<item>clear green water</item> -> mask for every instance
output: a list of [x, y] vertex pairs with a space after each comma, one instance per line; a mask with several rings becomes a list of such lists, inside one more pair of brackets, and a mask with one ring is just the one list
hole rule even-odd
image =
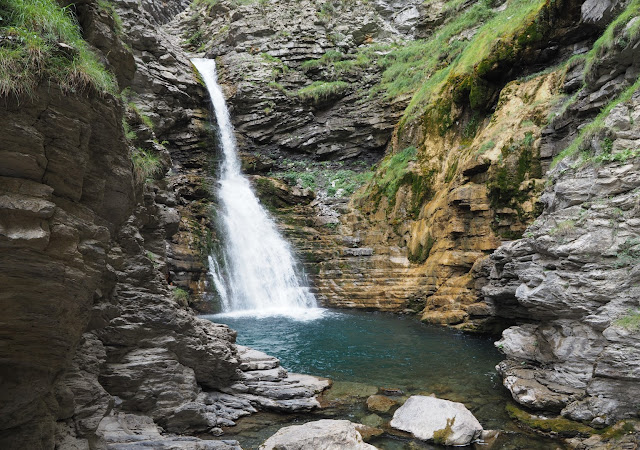
[[[379, 388], [401, 389], [407, 395], [435, 393], [439, 398], [462, 402], [470, 409], [486, 429], [498, 429], [507, 431], [491, 449], [550, 449], [560, 447], [556, 442], [522, 434], [509, 420], [503, 409], [509, 398], [494, 367], [503, 358], [490, 338], [473, 336], [439, 327], [422, 324], [414, 318], [382, 313], [327, 311], [319, 320], [300, 321], [284, 317], [255, 318], [249, 317], [205, 316], [212, 320], [227, 324], [238, 332], [238, 343], [266, 352], [279, 358], [283, 367], [291, 371], [327, 377], [335, 381], [335, 395], [329, 393], [331, 407], [312, 414], [280, 417], [272, 414], [240, 421], [239, 426], [226, 430], [246, 448], [255, 448], [278, 429], [293, 422], [299, 423], [326, 417], [363, 421], [371, 413], [366, 410], [365, 398]], [[415, 443], [385, 434], [371, 443], [382, 449], [416, 448]], [[347, 394], [348, 400], [340, 400], [340, 391]], [[439, 448], [421, 444], [418, 448]], [[386, 423], [391, 418], [381, 415]]]

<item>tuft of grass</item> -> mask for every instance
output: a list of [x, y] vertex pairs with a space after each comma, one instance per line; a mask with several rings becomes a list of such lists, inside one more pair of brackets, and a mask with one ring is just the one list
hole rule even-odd
[[0, 36], [2, 40], [0, 47], [0, 96], [31, 96], [39, 83], [44, 80], [58, 84], [65, 92], [77, 92], [93, 88], [100, 93], [116, 93], [117, 85], [113, 77], [103, 66], [82, 38], [76, 21], [66, 8], [62, 8], [53, 0], [3, 0], [0, 4]]
[[150, 117], [143, 113], [137, 105], [133, 102], [128, 102], [127, 106], [130, 110], [134, 112], [141, 122], [148, 128], [153, 130], [154, 126], [154, 125]]
[[621, 317], [613, 323], [618, 326], [632, 331], [636, 331], [640, 330], [640, 310], [633, 311], [629, 310], [626, 316]]
[[163, 174], [163, 170], [162, 165], [157, 155], [150, 151], [139, 148], [136, 148], [131, 155], [134, 167], [134, 171], [137, 181], [147, 183]]
[[310, 101], [317, 104], [334, 97], [343, 95], [350, 87], [349, 83], [342, 81], [334, 81], [330, 82], [320, 81], [314, 81], [312, 84], [297, 91], [297, 97], [304, 101]]
[[594, 44], [591, 50], [586, 57], [585, 73], [589, 73], [595, 62], [599, 60], [610, 50], [617, 45], [624, 47], [629, 40], [636, 37], [640, 31], [640, 22], [636, 21], [625, 33], [620, 33], [632, 19], [640, 15], [640, 0], [633, 0], [625, 9], [607, 28], [600, 38]]
[[342, 60], [344, 56], [341, 52], [334, 50], [328, 50], [321, 58], [317, 59], [308, 60], [303, 62], [300, 67], [305, 72], [317, 69], [328, 64]]
[[124, 32], [123, 22], [116, 9], [114, 5], [108, 0], [98, 0], [97, 3], [100, 8], [106, 12], [112, 17], [114, 24], [114, 29], [115, 33], [119, 36], [123, 36]]
[[191, 4], [191, 8], [195, 8], [201, 5], [205, 5], [207, 8], [211, 8], [219, 3], [219, 0], [193, 0]]
[[551, 165], [552, 170], [561, 160], [575, 155], [580, 152], [588, 150], [591, 139], [603, 130], [605, 120], [613, 108], [622, 103], [629, 101], [636, 91], [640, 90], [640, 77], [635, 83], [626, 89], [616, 98], [607, 105], [598, 115], [594, 120], [582, 128], [579, 134], [568, 147], [555, 157]]
[[189, 304], [190, 297], [189, 292], [184, 289], [180, 288], [175, 288], [172, 293], [172, 295], [175, 301], [180, 304], [185, 305]]

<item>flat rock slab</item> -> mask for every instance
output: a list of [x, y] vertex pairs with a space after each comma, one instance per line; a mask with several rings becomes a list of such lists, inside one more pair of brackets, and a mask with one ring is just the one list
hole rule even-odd
[[411, 433], [416, 438], [427, 441], [433, 441], [440, 444], [449, 445], [467, 445], [479, 437], [483, 429], [479, 422], [463, 404], [425, 396], [412, 396], [396, 411], [390, 424], [394, 428]]
[[359, 425], [346, 420], [335, 420], [325, 419], [300, 425], [296, 425], [282, 428], [259, 447], [260, 450], [340, 450], [348, 449], [355, 450], [376, 450], [374, 446], [364, 443], [361, 435], [355, 427]]

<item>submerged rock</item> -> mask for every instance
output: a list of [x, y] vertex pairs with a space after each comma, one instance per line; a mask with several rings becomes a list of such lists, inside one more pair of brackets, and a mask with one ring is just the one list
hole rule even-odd
[[346, 420], [335, 420], [325, 419], [301, 425], [296, 425], [283, 428], [268, 439], [260, 446], [260, 450], [317, 450], [322, 449], [329, 450], [333, 449], [372, 450], [377, 448], [364, 442], [356, 426], [358, 425]]
[[373, 395], [367, 398], [367, 408], [371, 411], [386, 413], [394, 406], [397, 404], [397, 401], [385, 396], [381, 395]]
[[417, 438], [424, 440], [446, 445], [466, 445], [474, 441], [481, 435], [483, 428], [475, 417], [463, 404], [425, 396], [412, 396], [396, 411], [390, 424], [394, 428], [411, 433]]

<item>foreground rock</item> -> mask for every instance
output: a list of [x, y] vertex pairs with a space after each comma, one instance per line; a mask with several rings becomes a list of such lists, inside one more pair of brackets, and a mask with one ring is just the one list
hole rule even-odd
[[[154, 145], [151, 130], [136, 125], [137, 138], [125, 136], [123, 121], [129, 120], [119, 96], [71, 93], [45, 82], [27, 98], [2, 98], [0, 137], [5, 144], [0, 150], [0, 305], [3, 311], [0, 344], [0, 449], [43, 448], [80, 449], [97, 448], [220, 448], [192, 437], [178, 437], [174, 434], [205, 432], [217, 434], [237, 418], [264, 409], [280, 411], [306, 411], [319, 405], [313, 397], [329, 383], [306, 376], [289, 375], [275, 358], [235, 346], [235, 331], [199, 318], [183, 308], [169, 283], [167, 240], [176, 234], [181, 217], [175, 206], [190, 199], [179, 192], [170, 192], [165, 180], [139, 177], [131, 159], [137, 145]], [[84, 1], [78, 11], [81, 24], [105, 18], [104, 27], [112, 26], [96, 1]], [[153, 92], [167, 101], [189, 95], [176, 93], [171, 83], [154, 84], [158, 89]], [[131, 79], [124, 66], [110, 66], [120, 80]], [[158, 148], [164, 174], [172, 160]], [[161, 123], [155, 128], [159, 133], [180, 128]], [[143, 49], [132, 43], [138, 63]], [[141, 8], [139, 25], [148, 26]], [[143, 85], [138, 71], [133, 87]], [[177, 97], [163, 95], [165, 88], [174, 92]], [[186, 141], [171, 141], [183, 150]], [[204, 103], [194, 90], [196, 101]]]
[[289, 426], [281, 429], [260, 446], [260, 450], [337, 450], [341, 449], [362, 450], [372, 450], [377, 448], [363, 442], [362, 437], [356, 428], [356, 424], [346, 420], [333, 420], [325, 419], [300, 425]]
[[463, 404], [424, 396], [412, 396], [396, 411], [390, 424], [394, 428], [409, 432], [419, 439], [446, 445], [467, 445], [480, 437], [483, 429], [479, 422]]

